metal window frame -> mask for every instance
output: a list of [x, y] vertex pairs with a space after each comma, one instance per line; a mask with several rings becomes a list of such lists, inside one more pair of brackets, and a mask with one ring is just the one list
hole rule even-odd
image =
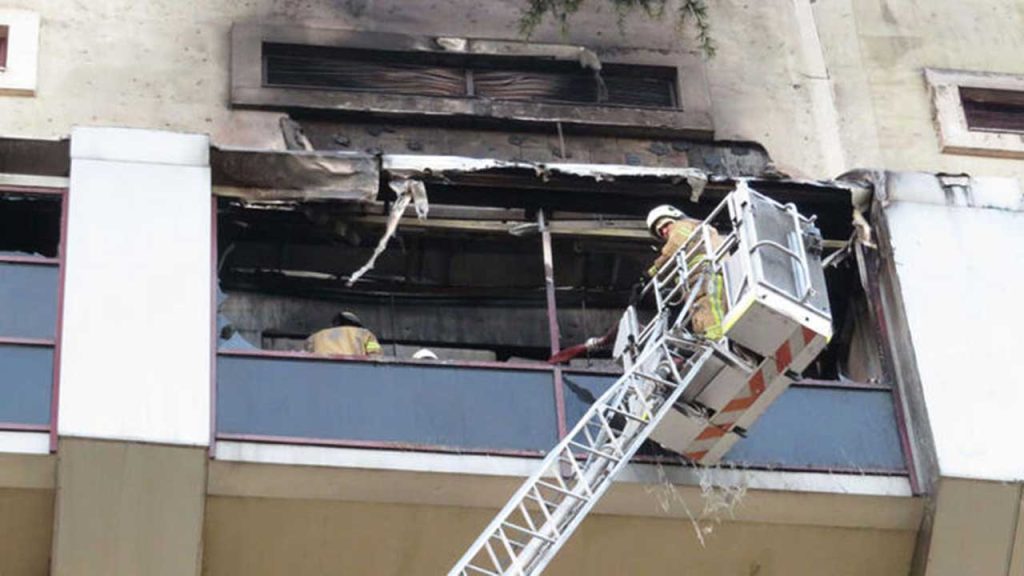
[[[532, 125], [558, 123], [621, 135], [631, 130], [647, 134], [707, 139], [714, 138], [710, 96], [704, 63], [698, 54], [686, 52], [637, 54], [628, 61], [609, 59], [608, 64], [667, 66], [677, 68], [677, 80], [674, 86], [678, 109], [657, 109], [636, 107], [566, 104], [445, 97], [415, 96], [348, 90], [272, 87], [264, 85], [263, 43], [272, 43], [417, 52], [448, 53], [434, 37], [297, 26], [235, 23], [231, 32], [231, 79], [230, 102], [235, 107], [287, 110], [316, 110], [367, 114], [416, 116], [444, 121], [455, 116]], [[592, 53], [580, 46], [459, 38], [451, 39], [464, 46], [462, 53], [527, 57], [579, 61], [581, 53]]]
[[[300, 444], [343, 447], [412, 450], [434, 452], [474, 453], [515, 456], [543, 456], [541, 452], [514, 450], [482, 450], [454, 449], [437, 445], [384, 442], [353, 441], [326, 439], [303, 439], [246, 435], [219, 434], [217, 430], [217, 357], [224, 356], [283, 359], [293, 361], [320, 362], [369, 363], [428, 367], [440, 365], [437, 361], [393, 358], [375, 358], [338, 356], [326, 357], [303, 352], [252, 350], [220, 350], [217, 326], [217, 291], [219, 284], [218, 257], [218, 196], [211, 196], [211, 289], [210, 418], [210, 434], [208, 457], [215, 458], [216, 442], [220, 440], [247, 441], [266, 443]], [[561, 366], [537, 364], [512, 364], [496, 362], [459, 360], [443, 362], [445, 367], [522, 371], [550, 372], [558, 441], [568, 432], [562, 373]], [[544, 263], [546, 296], [546, 313], [549, 332], [549, 345], [552, 355], [560, 350], [560, 340], [555, 293], [553, 251], [551, 233], [545, 221], [543, 211], [538, 211], [541, 246], [541, 257]]]
[[57, 449], [58, 435], [61, 347], [63, 327], [63, 315], [65, 296], [65, 280], [67, 248], [66, 244], [69, 200], [69, 192], [67, 188], [51, 188], [23, 186], [0, 186], [0, 195], [15, 193], [42, 196], [59, 196], [61, 207], [57, 258], [26, 256], [0, 256], [0, 263], [10, 263], [57, 267], [58, 273], [56, 324], [53, 339], [45, 339], [6, 337], [0, 337], [0, 345], [11, 345], [53, 348], [53, 358], [51, 390], [50, 421], [47, 426], [6, 423], [0, 422], [0, 430], [49, 432], [49, 451], [54, 454]]
[[[352, 356], [319, 356], [304, 352], [253, 350], [216, 350], [214, 358], [226, 357], [281, 360], [308, 363], [365, 364], [391, 366], [411, 366], [423, 368], [457, 368], [520, 372], [551, 373], [553, 389], [559, 390], [555, 367], [538, 364], [513, 364], [484, 361], [448, 361], [442, 362], [401, 358], [372, 358]], [[238, 441], [271, 444], [290, 444], [316, 446], [396, 450], [446, 453], [540, 457], [544, 455], [543, 451], [507, 449], [488, 449], [455, 447], [425, 443], [364, 440], [227, 433], [218, 433], [216, 429], [216, 405], [211, 408], [212, 434], [209, 456], [214, 458], [217, 441]], [[554, 402], [558, 436], [559, 440], [564, 433], [560, 427], [565, 423], [564, 403], [558, 412], [558, 403]], [[212, 392], [216, 396], [216, 376], [214, 376]]]

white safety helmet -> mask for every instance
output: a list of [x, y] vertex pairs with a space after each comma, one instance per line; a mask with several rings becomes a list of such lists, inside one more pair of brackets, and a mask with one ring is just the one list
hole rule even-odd
[[660, 205], [649, 212], [646, 221], [647, 226], [652, 236], [659, 239], [658, 230], [662, 220], [666, 219], [679, 220], [687, 218], [685, 213], [671, 205]]
[[439, 360], [438, 356], [431, 350], [426, 348], [421, 348], [413, 354], [412, 358], [419, 360]]

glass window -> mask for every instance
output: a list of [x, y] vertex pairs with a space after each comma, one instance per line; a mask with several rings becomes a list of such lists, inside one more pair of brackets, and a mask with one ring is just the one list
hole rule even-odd
[[31, 256], [53, 258], [58, 257], [58, 248], [60, 241], [61, 197], [57, 195], [40, 195], [16, 193], [4, 193], [0, 189], [0, 256]]

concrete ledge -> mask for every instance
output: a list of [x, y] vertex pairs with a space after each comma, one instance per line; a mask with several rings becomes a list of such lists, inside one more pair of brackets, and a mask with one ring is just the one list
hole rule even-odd
[[68, 188], [69, 182], [69, 178], [50, 176], [40, 176], [28, 174], [16, 174], [0, 173], [0, 186], [48, 188]]
[[72, 129], [70, 154], [73, 159], [85, 159], [124, 162], [148, 163], [206, 167], [209, 163], [209, 137], [204, 135], [177, 133], [139, 129], [102, 127], [88, 127], [76, 126]]
[[41, 455], [50, 453], [50, 442], [49, 433], [45, 432], [0, 431], [0, 453], [4, 452], [20, 454], [37, 454]]
[[916, 172], [888, 172], [886, 176], [884, 198], [885, 202], [905, 202], [936, 205], [960, 208], [979, 208], [1018, 212], [1024, 211], [1024, 193], [1017, 178], [990, 177], [950, 176], [944, 182], [936, 174]]
[[[534, 459], [255, 444], [219, 441], [210, 469], [207, 492], [211, 496], [330, 500], [492, 508], [499, 508], [527, 474], [534, 470], [538, 462]], [[916, 530], [921, 520], [923, 500], [911, 498], [908, 481], [901, 477], [868, 476], [717, 469], [662, 468], [652, 465], [634, 465], [625, 470], [623, 479], [612, 488], [595, 510], [599, 514], [656, 517], [686, 517], [686, 509], [702, 510], [701, 481], [712, 484], [742, 485], [748, 488], [747, 496], [735, 512], [734, 521], [881, 529]]]

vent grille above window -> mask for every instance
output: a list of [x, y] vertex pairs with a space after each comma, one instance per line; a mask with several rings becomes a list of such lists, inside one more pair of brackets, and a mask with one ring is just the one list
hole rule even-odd
[[540, 58], [444, 54], [423, 52], [403, 52], [319, 47], [265, 43], [263, 49], [264, 85], [271, 87], [306, 88], [363, 91], [402, 95], [492, 99], [499, 100], [662, 108], [678, 108], [675, 91], [676, 69], [672, 67], [605, 65], [600, 74], [569, 61]]

